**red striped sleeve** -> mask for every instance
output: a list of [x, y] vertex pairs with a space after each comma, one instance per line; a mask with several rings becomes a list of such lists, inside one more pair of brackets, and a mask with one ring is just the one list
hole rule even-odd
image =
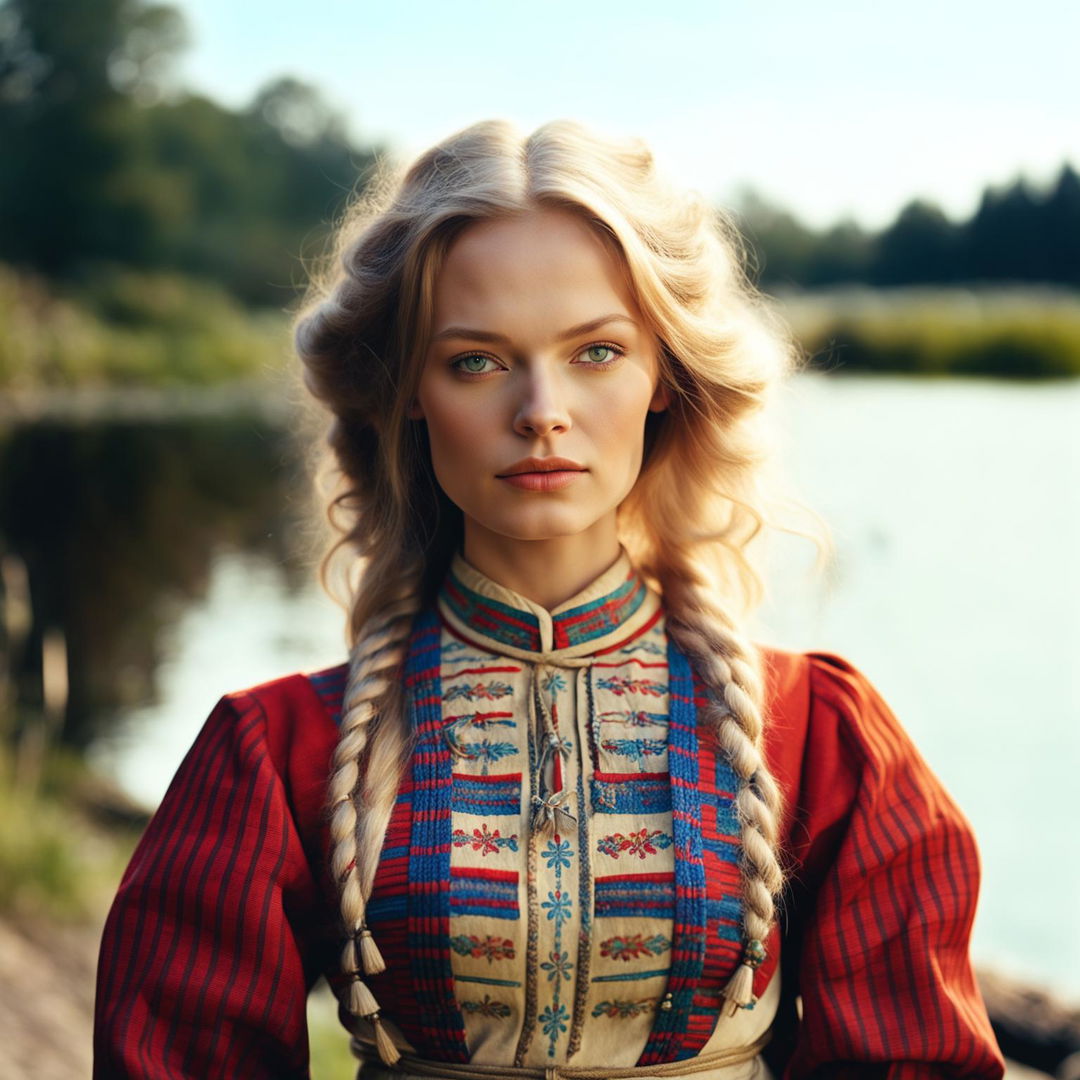
[[969, 961], [969, 940], [979, 886], [979, 861], [971, 827], [867, 679], [836, 656], [810, 655], [806, 734], [783, 745], [785, 726], [793, 736], [798, 723], [781, 716], [771, 752], [791, 801], [788, 816], [789, 849], [796, 861], [788, 940], [798, 950], [792, 965], [784, 958], [785, 979], [795, 975], [804, 1013], [784, 1080], [882, 1078], [889, 1080], [934, 1080], [947, 1077], [998, 1080], [1005, 1070]]
[[[306, 996], [324, 956], [297, 928], [318, 924], [312, 913], [326, 910], [304, 848], [312, 840], [298, 834], [290, 799], [296, 794], [276, 764], [259, 695], [244, 693], [226, 696], [217, 704], [186, 757], [132, 857], [107, 920], [101, 945], [95, 1011], [95, 1078], [114, 1080], [138, 1077], [307, 1077]], [[308, 686], [302, 705], [320, 736], [307, 757], [324, 778], [332, 726]]]

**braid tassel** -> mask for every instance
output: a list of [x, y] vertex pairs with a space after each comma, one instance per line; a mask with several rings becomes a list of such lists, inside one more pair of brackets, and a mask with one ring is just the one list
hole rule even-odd
[[727, 1016], [734, 1016], [740, 1008], [752, 1008], [756, 1000], [753, 994], [753, 984], [754, 972], [766, 958], [766, 951], [760, 940], [754, 939], [746, 944], [741, 962], [729, 981], [721, 990], [721, 995], [728, 1001]]
[[360, 954], [364, 973], [369, 976], [382, 973], [386, 970], [386, 964], [370, 930], [365, 926], [358, 931]]
[[370, 1022], [373, 1026], [377, 1051], [384, 1064], [392, 1067], [400, 1060], [401, 1054], [383, 1024], [379, 1005], [373, 994], [361, 977], [359, 972], [354, 972], [349, 990], [349, 1008], [352, 1013]]

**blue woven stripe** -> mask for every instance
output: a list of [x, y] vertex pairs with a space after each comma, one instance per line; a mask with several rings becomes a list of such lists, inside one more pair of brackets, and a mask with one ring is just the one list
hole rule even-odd
[[385, 896], [372, 896], [366, 907], [366, 914], [369, 922], [373, 924], [390, 919], [405, 919], [408, 914], [408, 895], [404, 893]]
[[672, 808], [671, 784], [667, 773], [645, 773], [635, 777], [611, 782], [593, 777], [590, 781], [593, 811], [597, 814], [654, 814], [670, 812]]
[[454, 778], [452, 802], [454, 811], [472, 815], [482, 816], [519, 814], [521, 807], [521, 788], [520, 775], [516, 783], [489, 777], [459, 777]]
[[672, 882], [609, 880], [596, 878], [594, 884], [594, 904], [596, 917], [638, 916], [672, 918], [674, 909], [674, 887]]
[[[453, 586], [451, 590], [443, 589], [442, 599], [464, 624], [476, 626], [489, 636], [518, 648], [537, 650], [540, 644], [539, 620], [530, 612], [520, 610], [497, 600], [483, 596], [466, 586], [452, 571], [449, 576]], [[527, 626], [517, 626], [516, 622], [524, 622]]]
[[413, 821], [409, 867], [409, 931], [410, 961], [422, 1030], [431, 1045], [424, 1048], [430, 1056], [461, 1063], [468, 1060], [463, 1018], [454, 993], [451, 959], [444, 942], [449, 930], [451, 819], [450, 795], [452, 775], [451, 755], [442, 737], [440, 624], [435, 611], [425, 611], [416, 618], [405, 671], [411, 724], [419, 739], [413, 757]]
[[311, 673], [307, 677], [336, 726], [340, 723], [341, 706], [348, 673], [348, 663]]
[[647, 591], [643, 581], [636, 576], [630, 578], [621, 586], [606, 596], [560, 613], [555, 617], [554, 624], [561, 627], [569, 645], [576, 645], [602, 635], [622, 624], [634, 614], [646, 599]]
[[670, 1010], [656, 1011], [652, 1033], [637, 1063], [651, 1065], [685, 1058], [695, 1052], [682, 1046], [694, 994], [701, 980], [705, 951], [705, 903], [706, 889], [701, 830], [701, 802], [699, 790], [697, 722], [692, 671], [688, 660], [669, 634], [668, 643], [669, 688], [669, 759], [674, 839], [677, 856], [675, 862], [675, 914], [670, 972], [667, 987], [672, 1005]]
[[484, 879], [473, 879], [464, 874], [458, 873], [451, 879], [450, 894], [450, 906], [452, 915], [483, 915], [494, 918], [515, 920], [519, 918], [518, 887], [516, 882], [495, 881]]

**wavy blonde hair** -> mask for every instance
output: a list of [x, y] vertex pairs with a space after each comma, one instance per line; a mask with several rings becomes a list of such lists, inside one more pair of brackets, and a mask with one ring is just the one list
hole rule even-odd
[[[744, 275], [742, 250], [733, 228], [698, 195], [674, 190], [656, 173], [651, 153], [641, 142], [605, 140], [568, 121], [550, 122], [525, 138], [505, 122], [476, 123], [425, 152], [400, 177], [387, 170], [346, 213], [324, 272], [315, 275], [295, 322], [295, 343], [308, 389], [331, 414], [325, 442], [333, 479], [328, 515], [339, 535], [322, 563], [323, 580], [339, 559], [363, 572], [350, 578], [349, 673], [329, 790], [333, 873], [339, 884], [347, 940], [341, 963], [352, 980], [350, 1009], [374, 1021], [385, 1058], [396, 1054], [378, 1023], [378, 1007], [360, 975], [384, 970], [364, 918], [385, 833], [410, 746], [401, 670], [414, 615], [433, 595], [462, 536], [462, 518], [435, 481], [423, 425], [407, 419], [430, 334], [435, 281], [451, 244], [470, 224], [551, 206], [575, 212], [607, 243], [625, 268], [634, 300], [661, 343], [660, 378], [671, 390], [670, 408], [647, 419], [645, 459], [637, 483], [618, 510], [620, 537], [638, 568], [664, 596], [668, 629], [710, 692], [705, 715], [741, 781], [736, 803], [741, 823], [745, 938], [763, 943], [773, 923], [783, 877], [777, 852], [781, 795], [763, 760], [764, 698], [759, 658], [742, 630], [742, 618], [761, 590], [746, 550], [766, 517], [761, 472], [767, 455], [757, 420], [771, 391], [793, 364], [793, 345]], [[747, 960], [741, 990], [729, 994], [738, 1005], [749, 1000]]]

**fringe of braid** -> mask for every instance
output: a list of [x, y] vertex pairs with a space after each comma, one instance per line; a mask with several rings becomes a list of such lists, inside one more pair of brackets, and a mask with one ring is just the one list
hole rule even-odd
[[763, 686], [754, 648], [688, 566], [688, 573], [666, 575], [663, 583], [669, 632], [708, 688], [711, 701], [705, 710], [706, 719], [715, 726], [718, 742], [741, 781], [735, 804], [741, 828], [741, 875], [744, 901], [742, 962], [722, 992], [729, 1002], [728, 1016], [753, 1003], [753, 973], [766, 957], [764, 943], [776, 917], [776, 904], [785, 883], [778, 850], [782, 797], [777, 783], [768, 770], [763, 755]]
[[[402, 674], [413, 618], [419, 607], [419, 575], [410, 572], [387, 604], [372, 617], [351, 651], [342, 711], [341, 736], [335, 751], [329, 787], [331, 871], [340, 888], [341, 913], [347, 938], [341, 958], [342, 969], [349, 980], [348, 1011], [373, 1023], [378, 1051], [385, 1064], [394, 1065], [401, 1056], [381, 1021], [379, 1005], [363, 978], [386, 970], [386, 965], [366, 924], [366, 911], [387, 826], [395, 800], [408, 744]], [[361, 762], [367, 758], [361, 783]]]

